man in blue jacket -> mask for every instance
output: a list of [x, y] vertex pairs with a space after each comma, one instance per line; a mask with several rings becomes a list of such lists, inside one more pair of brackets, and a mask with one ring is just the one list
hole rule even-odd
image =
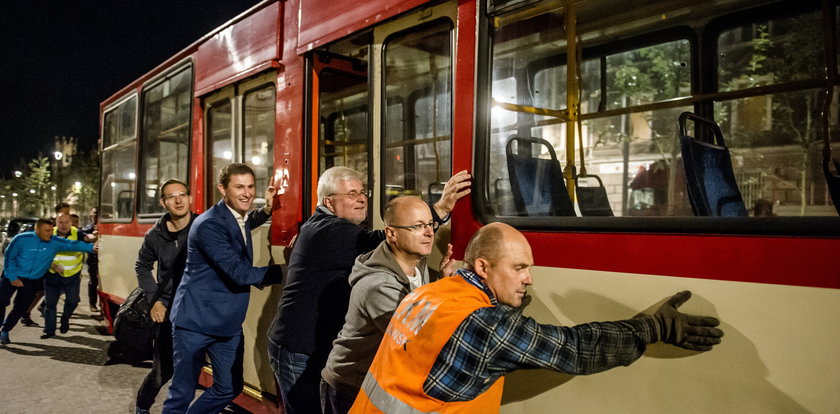
[[[188, 235], [186, 268], [174, 298], [170, 316], [173, 328], [174, 375], [164, 407], [164, 413], [218, 413], [241, 392], [244, 384], [242, 375], [243, 343], [242, 325], [247, 311], [251, 285], [259, 286], [282, 282], [282, 272], [279, 265], [254, 268], [251, 229], [262, 224], [269, 218], [275, 189], [269, 185], [265, 207], [247, 215], [255, 197], [255, 176], [253, 170], [245, 164], [235, 163], [223, 167], [220, 172], [218, 188], [223, 199], [197, 218], [193, 223]], [[213, 384], [191, 405], [200, 372], [207, 354], [213, 364]]]
[[[98, 245], [67, 239], [53, 235], [53, 221], [42, 218], [36, 222], [34, 232], [26, 232], [16, 235], [5, 251], [5, 267], [0, 282], [0, 318], [3, 322], [0, 332], [0, 344], [10, 344], [9, 333], [14, 327], [32, 302], [35, 295], [43, 286], [42, 278], [52, 263], [56, 253], [63, 251], [74, 251], [90, 253], [98, 252]], [[17, 291], [13, 308], [6, 318], [5, 310], [10, 303], [12, 295]]]

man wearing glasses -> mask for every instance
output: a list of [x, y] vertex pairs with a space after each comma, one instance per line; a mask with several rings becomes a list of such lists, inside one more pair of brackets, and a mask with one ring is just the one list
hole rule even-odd
[[[135, 269], [139, 285], [151, 307], [150, 316], [156, 322], [155, 329], [152, 370], [145, 378], [138, 392], [136, 400], [136, 413], [143, 414], [148, 412], [161, 388], [172, 377], [173, 365], [172, 325], [168, 316], [174, 294], [185, 268], [187, 239], [190, 227], [197, 216], [191, 210], [192, 199], [185, 183], [176, 179], [169, 179], [160, 188], [160, 204], [167, 212], [146, 234], [136, 262]], [[153, 277], [152, 272], [157, 261], [157, 278]]]
[[[350, 296], [348, 278], [357, 256], [371, 251], [386, 238], [383, 230], [367, 231], [358, 226], [366, 219], [369, 193], [364, 187], [365, 175], [348, 167], [333, 167], [325, 171], [319, 179], [317, 191], [318, 206], [315, 212], [302, 226], [289, 259], [287, 280], [275, 318], [269, 330], [269, 357], [279, 385], [286, 413], [321, 413], [320, 378], [334, 340], [342, 327]], [[451, 211], [457, 200], [469, 193], [469, 173], [462, 171], [452, 176], [446, 185], [440, 200], [431, 207], [426, 207], [427, 213], [439, 224]]]
[[[359, 390], [393, 313], [402, 299], [411, 291], [437, 279], [433, 269], [431, 277], [425, 257], [431, 253], [438, 222], [434, 221], [426, 204], [418, 197], [407, 196], [392, 199], [384, 209], [385, 239], [374, 251], [358, 256], [348, 281], [352, 287], [349, 306], [344, 325], [333, 345], [326, 366], [322, 371], [321, 394], [325, 414], [347, 413]], [[441, 264], [442, 275], [452, 274], [451, 248], [450, 244], [448, 251]]]

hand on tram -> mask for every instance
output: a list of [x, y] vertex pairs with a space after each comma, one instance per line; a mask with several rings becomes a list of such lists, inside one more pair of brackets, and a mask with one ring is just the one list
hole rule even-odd
[[166, 319], [166, 314], [167, 308], [163, 305], [161, 301], [156, 301], [152, 307], [150, 311], [150, 316], [154, 322], [163, 323]]
[[270, 214], [272, 213], [273, 202], [275, 197], [277, 193], [276, 187], [274, 186], [272, 181], [267, 187], [265, 193], [265, 198], [266, 202], [264, 208], [265, 213]]
[[681, 313], [676, 309], [691, 297], [691, 291], [682, 291], [668, 299], [653, 315], [654, 319], [659, 327], [659, 340], [690, 350], [703, 351], [711, 350], [713, 346], [721, 342], [720, 338], [724, 335], [723, 331], [715, 327], [719, 325], [719, 320], [713, 317], [692, 315]]
[[447, 250], [441, 261], [439, 269], [440, 269], [440, 278], [451, 276], [455, 271], [455, 260], [451, 258], [453, 251], [452, 244], [448, 242], [447, 246]]
[[457, 173], [450, 178], [445, 185], [443, 192], [439, 201], [433, 205], [441, 219], [451, 212], [458, 200], [470, 193], [471, 175], [465, 170]]

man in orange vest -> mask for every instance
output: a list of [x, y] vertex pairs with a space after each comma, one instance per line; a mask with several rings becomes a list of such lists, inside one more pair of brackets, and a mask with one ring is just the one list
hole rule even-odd
[[480, 229], [469, 242], [464, 259], [466, 269], [459, 269], [455, 275], [416, 289], [404, 299], [394, 314], [350, 413], [377, 412], [407, 412], [474, 413], [499, 412], [504, 374], [520, 368], [546, 368], [569, 374], [589, 374], [631, 364], [643, 354], [648, 344], [661, 341], [692, 350], [707, 351], [720, 342], [723, 332], [716, 327], [720, 322], [714, 317], [686, 315], [677, 311], [677, 307], [689, 299], [690, 291], [681, 292], [670, 298], [653, 314], [622, 321], [589, 323], [570, 327], [543, 325], [521, 314], [527, 287], [533, 283], [530, 272], [534, 259], [526, 238], [514, 228], [502, 223], [492, 223]]

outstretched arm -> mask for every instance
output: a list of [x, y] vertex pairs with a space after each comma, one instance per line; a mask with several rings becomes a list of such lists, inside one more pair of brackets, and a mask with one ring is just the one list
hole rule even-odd
[[[263, 282], [267, 267], [254, 267], [249, 257], [240, 254], [231, 246], [235, 243], [224, 224], [221, 220], [210, 219], [205, 221], [193, 230], [196, 238], [195, 245], [201, 253], [204, 260], [222, 276], [234, 283], [242, 286], [259, 284]], [[237, 234], [232, 237], [242, 237]], [[194, 234], [190, 234], [191, 239]]]

